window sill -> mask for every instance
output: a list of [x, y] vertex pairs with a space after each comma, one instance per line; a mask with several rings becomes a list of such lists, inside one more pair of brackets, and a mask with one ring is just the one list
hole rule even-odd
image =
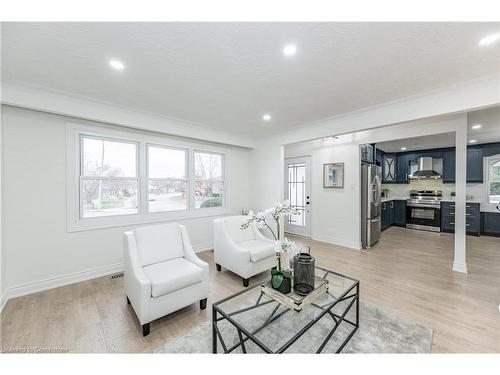
[[203, 212], [198, 212], [180, 213], [179, 211], [166, 214], [162, 213], [153, 213], [146, 216], [134, 215], [86, 219], [82, 220], [77, 223], [68, 222], [67, 227], [67, 233], [106, 229], [124, 227], [136, 226], [140, 225], [167, 222], [173, 222], [189, 220], [193, 220], [213, 217], [233, 215], [229, 210], [225, 209], [207, 209]]

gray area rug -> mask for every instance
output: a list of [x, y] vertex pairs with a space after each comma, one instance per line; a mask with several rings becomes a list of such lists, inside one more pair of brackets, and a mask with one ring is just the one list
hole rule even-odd
[[[344, 348], [341, 353], [430, 353], [432, 342], [432, 330], [400, 317], [393, 313], [386, 312], [376, 307], [360, 303], [360, 327]], [[316, 308], [310, 306], [299, 313], [290, 311], [281, 317], [257, 334], [257, 338], [266, 344], [271, 350], [275, 351], [304, 326], [310, 319], [312, 314], [319, 314]], [[168, 341], [163, 345], [153, 351], [153, 353], [211, 353], [212, 337], [211, 320], [192, 328], [189, 332]], [[333, 326], [333, 321], [331, 317], [326, 315], [284, 353], [315, 353]], [[240, 322], [251, 328], [256, 328], [270, 315], [276, 305], [272, 303], [247, 313], [237, 315]], [[342, 323], [321, 353], [334, 353], [350, 332], [352, 326], [346, 323]], [[239, 342], [236, 329], [225, 320], [219, 322], [219, 328], [228, 347]], [[261, 349], [248, 339], [245, 344], [248, 353], [264, 353]], [[346, 317], [354, 321], [354, 311], [350, 311]], [[232, 353], [241, 353], [241, 348], [237, 347]], [[219, 342], [218, 353], [224, 352]]]

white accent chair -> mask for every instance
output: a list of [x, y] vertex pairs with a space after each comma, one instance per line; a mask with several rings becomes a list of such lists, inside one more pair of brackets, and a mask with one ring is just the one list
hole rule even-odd
[[131, 304], [142, 326], [144, 337], [150, 333], [150, 322], [198, 301], [202, 310], [206, 308], [208, 292], [208, 283], [209, 271], [208, 264], [197, 257], [191, 245], [185, 226], [175, 223], [171, 224], [163, 224], [141, 227], [124, 233], [124, 280], [127, 302]]
[[233, 216], [214, 220], [214, 258], [216, 265], [217, 271], [221, 271], [221, 267], [224, 267], [243, 278], [243, 286], [247, 287], [249, 283], [249, 278], [264, 271], [269, 270], [276, 264], [274, 246], [274, 241], [264, 236], [253, 222], [247, 230], [241, 230], [240, 226], [245, 216]]

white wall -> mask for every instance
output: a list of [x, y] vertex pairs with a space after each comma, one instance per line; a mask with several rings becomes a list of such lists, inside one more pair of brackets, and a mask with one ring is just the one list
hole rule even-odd
[[[311, 234], [313, 239], [359, 249], [361, 245], [360, 224], [360, 170], [359, 145], [363, 143], [371, 143], [417, 136], [451, 132], [461, 125], [466, 117], [465, 115], [455, 115], [437, 119], [419, 121], [385, 127], [374, 130], [363, 131], [339, 136], [338, 140], [326, 144], [320, 140], [292, 144], [284, 146], [284, 157], [292, 157], [308, 155], [312, 155], [312, 211]], [[331, 162], [345, 162], [344, 170], [345, 178], [343, 189], [323, 189], [322, 184], [322, 172], [323, 164]], [[275, 175], [274, 181], [267, 186], [273, 186], [278, 184], [277, 179], [284, 175]], [[272, 164], [268, 164], [264, 170], [269, 171]], [[273, 172], [268, 172], [270, 176]]]
[[[5, 243], [9, 297], [42, 289], [70, 281], [111, 273], [121, 269], [122, 255], [122, 233], [130, 227], [122, 227], [70, 233], [66, 232], [66, 172], [66, 122], [83, 121], [62, 116], [7, 106], [3, 106], [4, 136], [5, 188], [4, 192], [5, 200]], [[226, 147], [230, 149], [228, 190], [229, 210], [234, 214], [248, 207], [248, 149]], [[193, 246], [198, 250], [212, 247], [212, 218], [189, 219], [183, 222], [187, 227]], [[104, 124], [84, 122], [96, 126]]]
[[[360, 248], [359, 240], [358, 225], [354, 222], [358, 216], [352, 211], [357, 210], [357, 205], [359, 201], [359, 146], [342, 136], [333, 146], [324, 145], [322, 140], [294, 144], [285, 146], [285, 158], [311, 155], [311, 176], [312, 180], [311, 189], [311, 235], [313, 239], [354, 248]], [[323, 188], [323, 163], [344, 162], [344, 189]]]

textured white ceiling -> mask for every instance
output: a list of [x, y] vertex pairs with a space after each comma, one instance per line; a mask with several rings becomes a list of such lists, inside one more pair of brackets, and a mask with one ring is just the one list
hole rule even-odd
[[[484, 36], [500, 29], [499, 23], [2, 23], [2, 79], [7, 82], [21, 83], [79, 95], [136, 109], [153, 112], [252, 137], [275, 133], [339, 114], [388, 101], [426, 92], [498, 72], [500, 68], [500, 44], [484, 48], [478, 47], [478, 41]], [[299, 50], [293, 58], [284, 57], [281, 51], [285, 43], [295, 43]], [[112, 71], [107, 64], [110, 58], [121, 59], [127, 67], [124, 72]], [[272, 121], [266, 123], [261, 120], [262, 113], [272, 113]]]

